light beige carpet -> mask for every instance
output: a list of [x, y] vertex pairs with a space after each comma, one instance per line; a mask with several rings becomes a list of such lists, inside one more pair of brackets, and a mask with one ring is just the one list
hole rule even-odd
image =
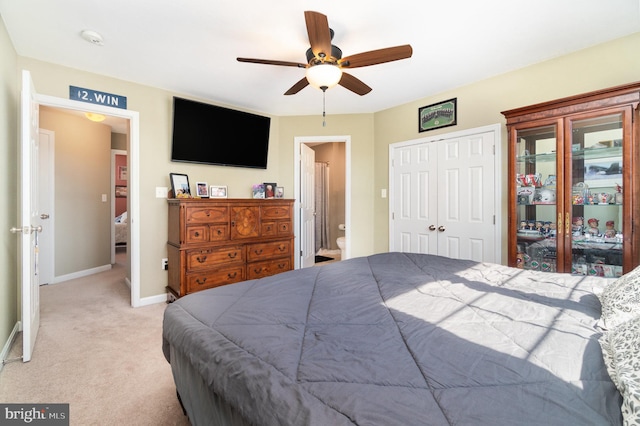
[[[137, 308], [130, 308], [130, 291], [124, 280], [124, 267], [117, 263], [112, 270], [91, 276], [41, 287], [41, 316], [40, 327], [31, 362], [13, 362], [6, 364], [0, 373], [0, 401], [10, 403], [70, 403], [70, 425], [189, 425], [177, 400], [170, 367], [162, 355], [161, 338], [162, 315], [166, 305], [160, 304]], [[20, 336], [13, 345], [8, 359], [19, 357], [22, 353], [22, 344]]]

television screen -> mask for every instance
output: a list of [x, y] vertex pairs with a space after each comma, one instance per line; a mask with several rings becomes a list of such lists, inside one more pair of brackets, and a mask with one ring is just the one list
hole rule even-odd
[[178, 162], [187, 162], [218, 165], [266, 169], [269, 142], [270, 118], [195, 101], [173, 97], [173, 126], [171, 160]]

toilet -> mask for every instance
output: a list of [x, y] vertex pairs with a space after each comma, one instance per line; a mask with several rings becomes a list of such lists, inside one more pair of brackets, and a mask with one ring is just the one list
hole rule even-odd
[[[341, 254], [341, 260], [347, 259], [346, 258], [346, 237], [342, 236], [337, 238], [336, 242], [340, 250]], [[339, 224], [337, 228], [341, 231], [345, 231], [347, 229], [346, 228], [345, 224]]]

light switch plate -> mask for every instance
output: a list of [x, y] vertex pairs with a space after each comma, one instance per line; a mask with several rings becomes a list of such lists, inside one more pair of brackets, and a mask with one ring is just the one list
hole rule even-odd
[[156, 194], [156, 198], [167, 198], [168, 190], [168, 188], [166, 187], [157, 187], [155, 188]]
[[107, 194], [102, 194], [101, 197], [101, 201], [103, 202], [107, 202]]

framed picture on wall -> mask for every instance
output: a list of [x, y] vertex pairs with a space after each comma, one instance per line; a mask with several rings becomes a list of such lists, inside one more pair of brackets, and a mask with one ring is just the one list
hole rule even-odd
[[457, 98], [447, 100], [419, 108], [419, 132], [422, 132], [444, 127], [452, 126], [457, 124]]
[[127, 180], [127, 166], [119, 166], [118, 169], [118, 179], [121, 180]]

